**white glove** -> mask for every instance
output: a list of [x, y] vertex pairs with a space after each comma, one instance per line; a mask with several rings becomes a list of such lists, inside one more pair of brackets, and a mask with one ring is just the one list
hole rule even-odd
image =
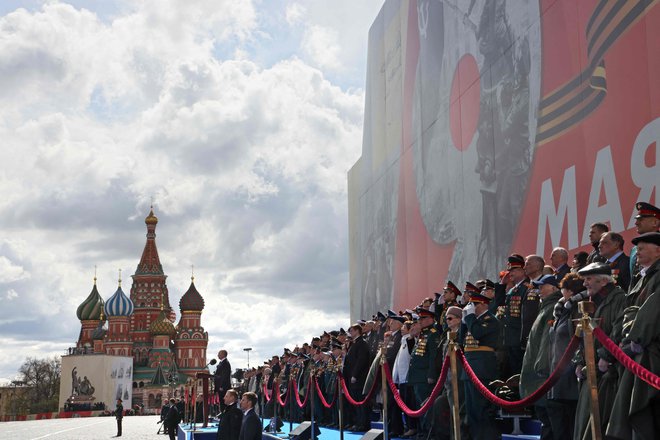
[[578, 364], [576, 367], [575, 373], [577, 378], [583, 380], [585, 377], [583, 373], [583, 366]]
[[445, 303], [444, 295], [440, 295], [438, 298], [437, 303], [441, 305]]
[[610, 363], [603, 359], [599, 359], [598, 364], [598, 369], [603, 373], [607, 372]]
[[470, 303], [466, 305], [463, 310], [464, 315], [467, 316], [465, 315], [475, 314], [475, 305], [472, 303]]
[[357, 381], [357, 380], [355, 377], [351, 377], [351, 384], [355, 384]]

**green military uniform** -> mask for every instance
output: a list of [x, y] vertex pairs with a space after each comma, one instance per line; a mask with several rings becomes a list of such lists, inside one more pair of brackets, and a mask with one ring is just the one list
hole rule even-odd
[[[420, 405], [428, 398], [432, 390], [433, 386], [430, 382], [437, 380], [435, 361], [438, 354], [440, 342], [440, 334], [434, 326], [430, 326], [422, 329], [411, 354], [410, 365], [407, 378], [407, 383], [412, 387], [417, 404]], [[430, 412], [428, 412], [421, 418], [420, 428], [424, 431], [430, 430]]]
[[[521, 397], [526, 397], [539, 388], [549, 376], [550, 372], [549, 345], [549, 330], [553, 321], [553, 314], [554, 306], [561, 297], [561, 293], [557, 290], [542, 301], [538, 315], [531, 328], [523, 360], [520, 381], [520, 393]], [[545, 397], [541, 398], [544, 402]]]
[[[478, 317], [473, 314], [466, 315], [461, 326], [461, 340], [466, 360], [481, 382], [486, 385], [497, 377], [497, 365], [495, 350], [497, 346], [500, 323], [491, 311], [486, 311]], [[482, 396], [463, 371], [464, 394], [465, 392], [467, 418], [473, 440], [490, 440], [496, 438], [496, 429], [492, 412], [493, 408], [489, 401]]]
[[[635, 361], [656, 374], [660, 371], [660, 321], [659, 317], [660, 305], [660, 259], [650, 266], [644, 275], [631, 290], [628, 296], [636, 299], [635, 304], [627, 309], [625, 315], [623, 344], [626, 349], [631, 341], [640, 345], [643, 350], [641, 353], [630, 353]], [[632, 438], [632, 429], [642, 439], [654, 439], [660, 436], [658, 415], [660, 415], [660, 392], [635, 376], [629, 370], [624, 370], [615, 399], [610, 421], [607, 430], [607, 435], [617, 438], [628, 439]]]
[[[625, 295], [622, 289], [611, 282], [605, 286], [600, 293], [591, 298], [596, 304], [597, 309], [594, 315], [595, 321], [607, 336], [618, 344], [621, 338], [623, 311], [625, 307]], [[606, 373], [598, 372], [598, 384], [599, 404], [601, 416], [601, 421], [604, 431], [609, 419], [618, 382], [618, 373], [615, 365], [611, 365]], [[590, 411], [589, 386], [584, 380], [580, 385], [575, 424], [574, 439], [591, 440], [591, 431], [589, 427]], [[598, 363], [598, 359], [604, 359], [610, 362], [616, 362], [613, 357], [596, 339], [595, 346], [597, 353], [595, 362]]]

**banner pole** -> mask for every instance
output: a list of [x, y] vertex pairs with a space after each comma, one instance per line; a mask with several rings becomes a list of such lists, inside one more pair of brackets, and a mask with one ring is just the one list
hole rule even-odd
[[453, 405], [452, 412], [453, 424], [454, 440], [459, 440], [461, 439], [459, 404], [458, 372], [456, 354], [458, 348], [457, 337], [457, 332], [452, 330], [449, 334], [449, 351], [452, 380], [452, 395]]
[[578, 331], [582, 331], [584, 345], [587, 370], [587, 385], [589, 388], [591, 421], [591, 432], [593, 440], [602, 440], [600, 413], [598, 398], [597, 379], [594, 344], [593, 329], [591, 323], [590, 314], [595, 312], [595, 304], [591, 301], [583, 301], [578, 304], [578, 309], [582, 316]]

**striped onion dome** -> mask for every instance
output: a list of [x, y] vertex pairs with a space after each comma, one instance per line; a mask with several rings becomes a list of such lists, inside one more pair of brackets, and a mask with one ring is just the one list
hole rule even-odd
[[104, 307], [104, 312], [107, 317], [120, 316], [129, 316], [133, 313], [134, 307], [133, 303], [129, 297], [127, 297], [121, 288], [121, 283], [117, 290], [110, 299], [107, 300]]
[[103, 309], [103, 300], [99, 293], [97, 289], [96, 282], [95, 278], [93, 288], [91, 292], [88, 296], [79, 306], [76, 313], [79, 320], [94, 320], [98, 319]]
[[155, 336], [160, 335], [175, 335], [176, 331], [174, 326], [170, 320], [167, 313], [162, 309], [160, 315], [150, 324], [149, 329], [150, 333]]
[[185, 294], [181, 297], [179, 305], [181, 311], [202, 311], [204, 307], [204, 301], [201, 295], [194, 286], [194, 278], [189, 288]]

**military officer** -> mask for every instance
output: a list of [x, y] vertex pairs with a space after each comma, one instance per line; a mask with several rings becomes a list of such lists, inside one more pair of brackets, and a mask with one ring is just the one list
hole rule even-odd
[[[435, 364], [440, 342], [439, 337], [439, 333], [434, 325], [435, 321], [435, 314], [428, 309], [418, 308], [417, 311], [419, 318], [418, 322], [421, 330], [411, 354], [410, 365], [407, 378], [407, 382], [413, 389], [417, 405], [419, 406], [428, 398], [437, 379]], [[430, 419], [428, 411], [421, 419], [421, 431], [427, 434], [430, 428]]]
[[[636, 232], [640, 235], [651, 232], [658, 232], [660, 228], [660, 209], [646, 202], [636, 202], [636, 208], [638, 213], [635, 219]], [[640, 277], [639, 272], [641, 268], [637, 263], [637, 247], [636, 245], [631, 250], [630, 257], [631, 288], [635, 286]]]
[[[500, 326], [499, 321], [489, 309], [490, 299], [480, 293], [474, 292], [469, 295], [469, 302], [463, 310], [460, 334], [465, 358], [481, 382], [486, 385], [497, 377], [497, 363], [495, 354]], [[498, 437], [493, 414], [494, 410], [488, 400], [483, 397], [464, 371], [463, 376], [466, 410], [472, 440], [490, 440]]]
[[448, 308], [454, 306], [459, 306], [457, 300], [461, 295], [461, 291], [453, 282], [448, 280], [446, 283], [442, 293], [436, 293], [436, 304], [435, 309], [437, 322], [445, 326], [445, 317]]
[[[503, 344], [506, 355], [505, 368], [503, 372], [503, 378], [520, 373], [524, 351], [521, 344], [521, 330], [522, 326], [521, 313], [521, 306], [526, 297], [529, 286], [529, 280], [524, 272], [525, 260], [520, 254], [511, 254], [507, 260], [507, 271], [502, 278], [501, 282], [496, 285], [495, 294], [497, 305], [504, 307], [502, 316], [503, 338]], [[505, 286], [511, 286], [508, 291], [504, 293]]]

